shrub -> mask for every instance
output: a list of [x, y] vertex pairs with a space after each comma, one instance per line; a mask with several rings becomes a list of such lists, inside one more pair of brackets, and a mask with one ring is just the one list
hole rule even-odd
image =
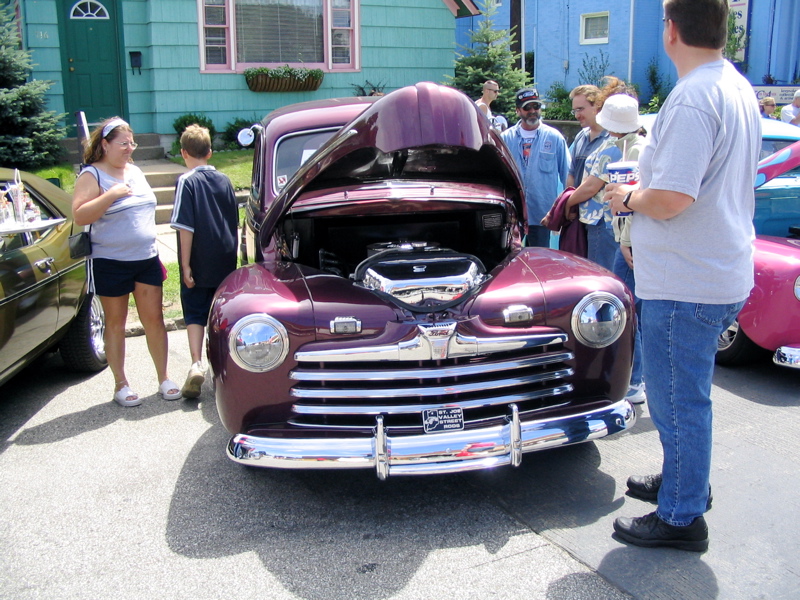
[[381, 96], [385, 94], [385, 82], [382, 81], [376, 84], [366, 79], [364, 85], [354, 84], [350, 84], [354, 89], [354, 96]]
[[227, 124], [221, 135], [225, 149], [240, 149], [241, 145], [238, 142], [237, 135], [240, 130], [250, 127], [251, 125], [260, 121], [261, 120], [255, 115], [251, 118], [237, 118]]
[[195, 124], [208, 129], [213, 143], [216, 133], [212, 120], [203, 114], [189, 113], [179, 116], [173, 123], [173, 127], [177, 134], [177, 138], [172, 144], [170, 152], [173, 156], [180, 156], [180, 137], [185, 130], [190, 125]]
[[572, 112], [572, 102], [569, 96], [570, 91], [560, 82], [554, 82], [546, 92], [546, 107], [543, 114], [544, 118], [551, 120], [575, 120]]
[[6, 9], [0, 9], [0, 165], [28, 170], [54, 164], [58, 161], [61, 151], [59, 141], [65, 134], [65, 129], [58, 124], [66, 115], [45, 110], [46, 106], [45, 93], [53, 83], [40, 80], [25, 81], [32, 69], [30, 52], [22, 49], [14, 14]]
[[208, 117], [202, 114], [188, 113], [176, 118], [173, 123], [173, 127], [180, 138], [180, 136], [189, 125], [195, 124], [208, 129], [213, 139], [217, 132], [214, 127], [212, 120]]

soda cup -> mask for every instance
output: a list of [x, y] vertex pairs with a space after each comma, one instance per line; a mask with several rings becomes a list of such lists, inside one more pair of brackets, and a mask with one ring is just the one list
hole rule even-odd
[[[635, 184], [639, 182], [639, 174], [638, 163], [635, 161], [623, 161], [608, 164], [607, 169], [609, 177], [609, 183], [630, 184]], [[620, 216], [628, 216], [632, 214], [631, 211], [616, 213]]]

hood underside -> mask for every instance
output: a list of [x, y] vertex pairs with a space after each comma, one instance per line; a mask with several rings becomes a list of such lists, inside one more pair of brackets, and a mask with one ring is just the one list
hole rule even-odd
[[329, 188], [356, 186], [383, 180], [416, 180], [430, 182], [453, 182], [486, 183], [505, 190], [505, 196], [514, 203], [518, 216], [525, 214], [519, 174], [512, 158], [502, 141], [472, 100], [455, 89], [431, 83], [421, 83], [395, 91], [380, 99], [337, 133], [302, 166], [269, 208], [261, 229], [262, 243], [271, 235], [276, 225], [302, 193]]

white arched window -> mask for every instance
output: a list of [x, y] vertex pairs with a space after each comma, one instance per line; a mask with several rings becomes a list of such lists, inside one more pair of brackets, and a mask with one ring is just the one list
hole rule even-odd
[[70, 19], [109, 19], [109, 15], [107, 10], [102, 3], [92, 0], [84, 0], [76, 3], [72, 8], [70, 12]]

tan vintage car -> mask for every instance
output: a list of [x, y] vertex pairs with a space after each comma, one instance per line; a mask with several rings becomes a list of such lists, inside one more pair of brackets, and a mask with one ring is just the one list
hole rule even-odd
[[103, 339], [104, 315], [99, 300], [88, 293], [85, 259], [70, 259], [68, 237], [80, 230], [72, 221], [70, 195], [46, 180], [24, 172], [19, 173], [26, 196], [22, 214], [11, 214], [15, 209], [8, 188], [16, 184], [14, 169], [0, 168], [0, 301], [0, 385], [43, 353], [50, 350], [59, 350], [66, 365], [75, 370], [93, 372], [100, 371], [107, 366]]

